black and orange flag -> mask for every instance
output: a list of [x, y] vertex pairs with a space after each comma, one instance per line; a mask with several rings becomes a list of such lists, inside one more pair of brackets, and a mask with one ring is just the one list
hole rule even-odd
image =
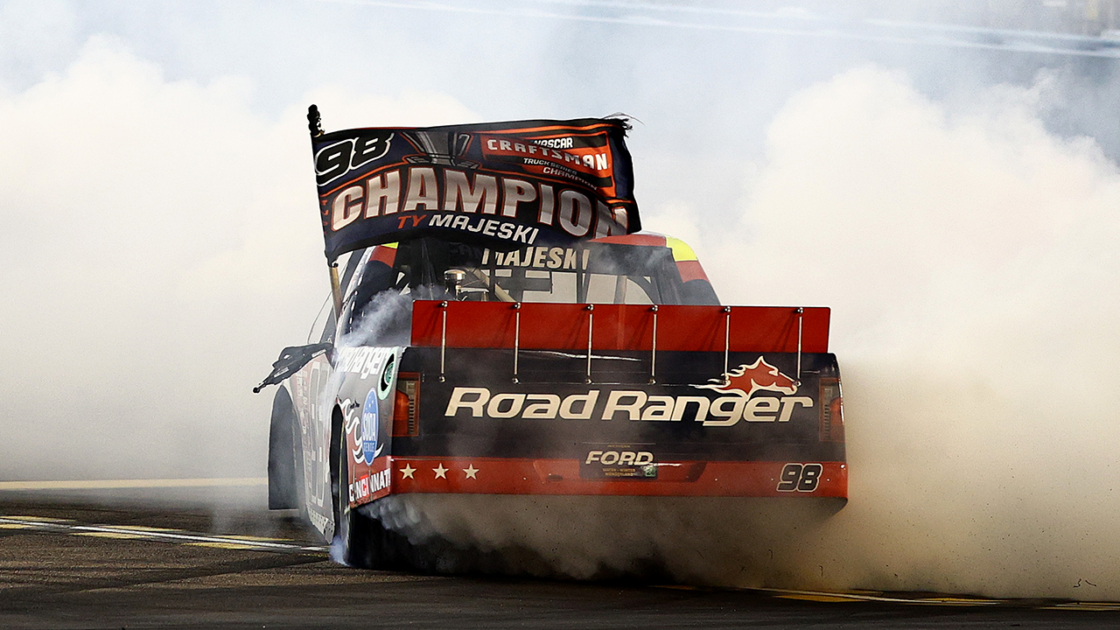
[[629, 127], [624, 119], [541, 120], [418, 128], [367, 128], [318, 133], [317, 112], [312, 105], [312, 145], [327, 260], [359, 248], [425, 236], [508, 248], [563, 244], [578, 240], [632, 233], [641, 229], [633, 191], [633, 164], [623, 139]]

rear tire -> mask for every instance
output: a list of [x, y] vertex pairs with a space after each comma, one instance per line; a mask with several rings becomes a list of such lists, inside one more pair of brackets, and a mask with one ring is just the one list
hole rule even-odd
[[332, 546], [338, 552], [336, 559], [349, 566], [367, 569], [381, 568], [382, 558], [379, 547], [383, 533], [379, 523], [365, 516], [356, 508], [351, 508], [349, 500], [349, 450], [346, 446], [344, 422], [338, 428], [337, 477], [332, 484], [335, 503], [335, 534]]
[[349, 503], [349, 481], [352, 462], [346, 440], [345, 421], [340, 410], [336, 409], [332, 424], [331, 457], [332, 465], [331, 490], [334, 502], [335, 530], [332, 542], [332, 559], [352, 567], [366, 569], [417, 570], [434, 573], [457, 573], [467, 571], [479, 564], [447, 541], [437, 537], [419, 544], [412, 544], [405, 534], [386, 529], [378, 518], [364, 514], [361, 510], [373, 507], [371, 503], [354, 509]]

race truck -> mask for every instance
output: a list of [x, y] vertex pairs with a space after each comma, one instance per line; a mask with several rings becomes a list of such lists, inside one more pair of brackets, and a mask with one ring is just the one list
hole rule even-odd
[[640, 231], [623, 120], [532, 121], [432, 128], [375, 128], [322, 134], [314, 106], [309, 114], [332, 291], [306, 345], [286, 348], [261, 386], [279, 384], [273, 403], [268, 461], [270, 509], [299, 509], [348, 564], [361, 567], [434, 566], [415, 543], [378, 519], [377, 503], [410, 494], [771, 498], [826, 502], [838, 509], [847, 499], [847, 474], [840, 379], [836, 357], [828, 352], [829, 309], [821, 307], [722, 306], [693, 250], [681, 240]]

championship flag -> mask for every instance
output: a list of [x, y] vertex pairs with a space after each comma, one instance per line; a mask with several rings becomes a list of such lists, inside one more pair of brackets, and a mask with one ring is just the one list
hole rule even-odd
[[340, 254], [373, 245], [427, 236], [510, 249], [528, 246], [564, 245], [577, 240], [632, 233], [641, 228], [633, 192], [633, 164], [623, 139], [629, 125], [622, 119], [543, 120], [418, 128], [365, 128], [317, 134], [318, 113], [314, 106], [309, 114], [321, 216], [328, 262], [333, 262]]

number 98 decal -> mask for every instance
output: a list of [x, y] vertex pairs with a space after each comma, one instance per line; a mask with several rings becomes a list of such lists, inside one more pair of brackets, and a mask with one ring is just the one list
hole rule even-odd
[[788, 463], [783, 468], [781, 474], [781, 480], [777, 487], [778, 492], [813, 492], [817, 488], [823, 467], [820, 463]]

